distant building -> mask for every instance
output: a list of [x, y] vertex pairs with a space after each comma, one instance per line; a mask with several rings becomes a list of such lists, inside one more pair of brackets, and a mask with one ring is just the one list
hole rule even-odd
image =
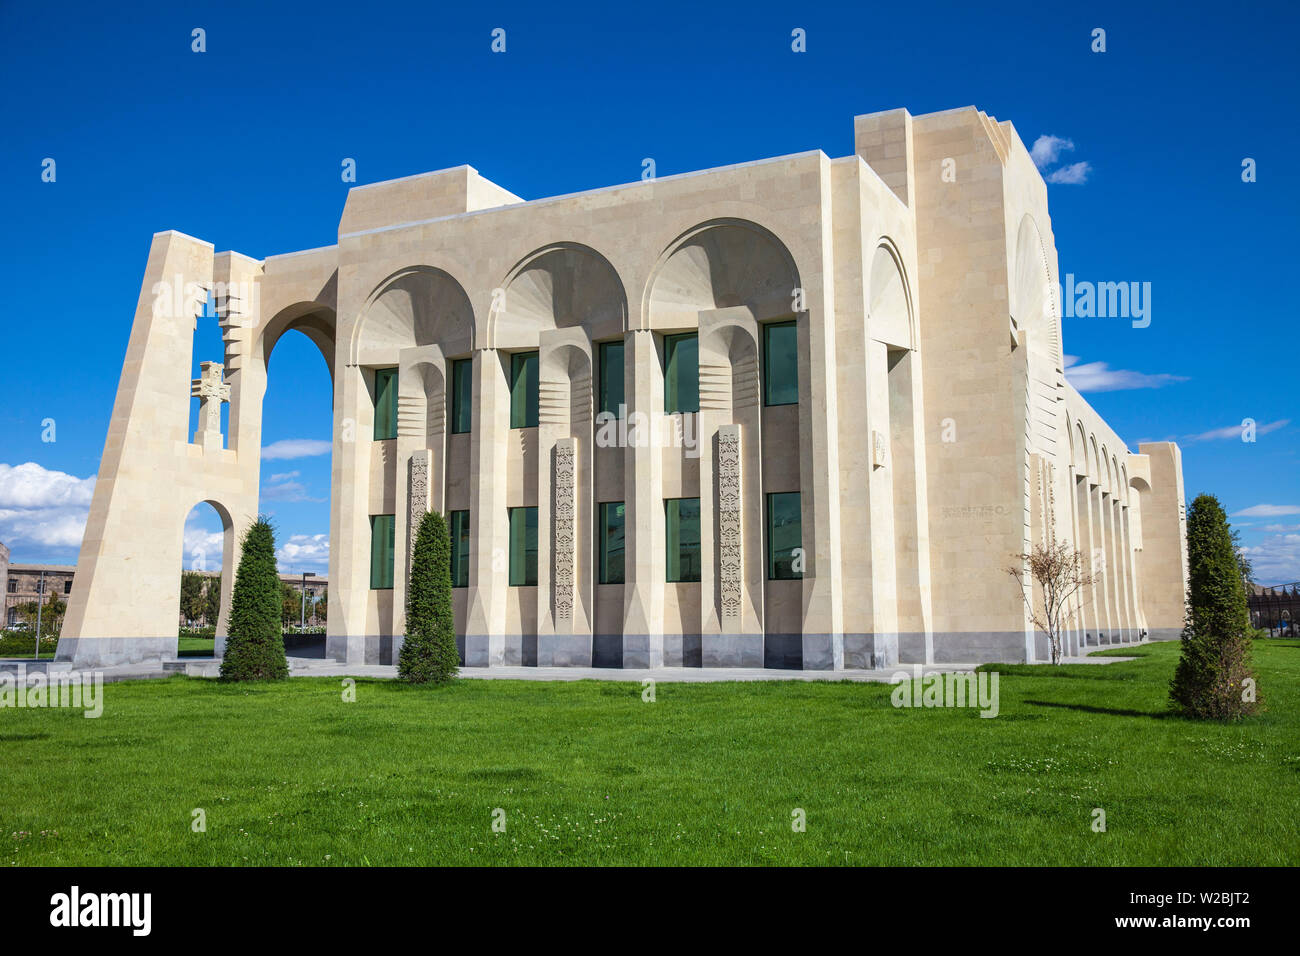
[[[0, 626], [10, 627], [22, 624], [23, 620], [18, 610], [19, 606], [33, 602], [39, 597], [48, 605], [51, 593], [57, 594], [65, 604], [72, 590], [76, 567], [67, 565], [11, 563], [11, 550], [0, 541], [0, 581], [5, 585], [3, 609], [0, 613]], [[324, 576], [306, 577], [307, 607], [308, 622], [322, 623], [319, 616], [313, 617], [313, 610], [317, 599], [325, 595], [329, 579]], [[298, 592], [303, 591], [304, 581], [302, 575], [280, 574], [280, 580]], [[198, 571], [182, 573], [196, 573], [212, 578], [220, 578], [220, 571]], [[44, 590], [41, 583], [41, 573], [44, 572]]]
[[[19, 606], [40, 600], [45, 604], [49, 604], [51, 592], [56, 593], [64, 603], [71, 592], [75, 571], [75, 566], [40, 564], [11, 564], [9, 548], [0, 543], [0, 577], [5, 587], [2, 622], [4, 627], [12, 627], [24, 622], [18, 610]], [[44, 572], [44, 581], [42, 586], [42, 572]]]

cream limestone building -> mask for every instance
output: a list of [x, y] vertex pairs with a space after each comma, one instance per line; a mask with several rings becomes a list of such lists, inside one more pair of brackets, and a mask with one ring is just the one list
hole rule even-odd
[[[463, 167], [350, 189], [334, 244], [257, 260], [172, 231], [153, 238], [58, 655], [88, 665], [173, 657], [183, 521], [196, 502], [210, 501], [225, 521], [224, 568], [235, 568], [238, 538], [258, 512], [262, 404], [270, 354], [283, 334], [298, 329], [322, 350], [334, 384], [327, 654], [354, 664], [394, 661], [403, 631], [405, 581], [415, 520], [428, 508], [445, 513], [452, 532], [455, 619], [466, 665], [726, 666], [878, 669], [903, 663], [1046, 660], [1047, 640], [1032, 627], [1019, 584], [1004, 570], [1037, 541], [1073, 542], [1097, 577], [1071, 610], [1066, 649], [1178, 636], [1186, 573], [1180, 449], [1171, 443], [1144, 444], [1136, 455], [1064, 379], [1057, 264], [1045, 184], [1013, 127], [971, 107], [916, 117], [902, 109], [855, 118], [855, 154], [835, 160], [818, 151], [527, 202]], [[195, 316], [208, 294], [214, 294], [226, 350], [190, 382]], [[190, 395], [202, 400], [197, 433], [187, 434]], [[223, 575], [222, 635], [233, 574]], [[222, 435], [220, 408], [229, 401], [229, 435]]]

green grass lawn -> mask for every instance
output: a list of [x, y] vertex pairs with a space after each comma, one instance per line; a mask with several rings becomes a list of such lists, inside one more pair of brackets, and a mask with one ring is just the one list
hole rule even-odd
[[213, 657], [215, 644], [214, 638], [187, 637], [183, 636], [178, 639], [178, 657]]
[[[829, 864], [1294, 865], [1300, 862], [1300, 717], [1300, 643], [1262, 640], [1254, 654], [1267, 711], [1242, 725], [1198, 724], [1166, 716], [1167, 685], [1177, 656], [1176, 642], [1120, 651], [1141, 659], [1102, 666], [1000, 667], [1001, 716], [982, 720], [974, 710], [894, 709], [888, 685], [796, 682], [658, 685], [655, 703], [644, 703], [637, 683], [463, 680], [442, 689], [358, 680], [355, 703], [344, 703], [338, 679], [299, 679], [273, 686], [231, 686], [185, 677], [107, 685], [104, 715], [95, 721], [68, 710], [0, 710], [0, 859], [16, 864]], [[1092, 832], [1093, 808], [1105, 809], [1107, 833]], [[206, 833], [191, 832], [193, 809], [206, 810]], [[806, 811], [806, 833], [791, 832], [794, 809]], [[506, 832], [492, 832], [493, 809], [505, 810]]]

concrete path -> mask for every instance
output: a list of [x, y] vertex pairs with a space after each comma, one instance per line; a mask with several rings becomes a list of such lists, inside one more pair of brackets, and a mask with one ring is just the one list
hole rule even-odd
[[[808, 671], [755, 668], [686, 668], [632, 669], [567, 667], [526, 667], [460, 668], [460, 676], [468, 679], [499, 680], [568, 681], [593, 680], [640, 683], [646, 680], [668, 683], [745, 682], [782, 680], [789, 681], [839, 681], [888, 683], [897, 679], [899, 672], [914, 677], [918, 672], [915, 665], [901, 665], [895, 668], [872, 670]], [[210, 658], [184, 658], [174, 661], [104, 668], [97, 671], [105, 682], [162, 678], [176, 674], [208, 678], [219, 677], [220, 662]], [[312, 677], [396, 679], [397, 671], [394, 665], [355, 665], [317, 658], [289, 656], [290, 676]], [[42, 661], [37, 665], [23, 667], [29, 680], [34, 673], [64, 674], [73, 672], [70, 664]], [[923, 665], [918, 674], [972, 672], [977, 665], [970, 663]], [[1102, 657], [1089, 655], [1080, 657], [1064, 657], [1061, 663], [1101, 665], [1134, 660], [1125, 656]], [[7, 660], [0, 663], [0, 672], [16, 673], [18, 664], [36, 663]]]

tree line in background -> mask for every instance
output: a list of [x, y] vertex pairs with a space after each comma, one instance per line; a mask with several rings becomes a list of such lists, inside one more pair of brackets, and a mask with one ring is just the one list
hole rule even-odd
[[[182, 619], [188, 626], [204, 628], [215, 627], [219, 615], [221, 577], [193, 571], [183, 571], [181, 578], [180, 603], [179, 611]], [[295, 628], [301, 624], [304, 614], [302, 592], [288, 582], [280, 581], [281, 625], [287, 628]], [[325, 625], [327, 619], [328, 603], [328, 589], [323, 589], [318, 596], [307, 598], [305, 609], [307, 626]]]

